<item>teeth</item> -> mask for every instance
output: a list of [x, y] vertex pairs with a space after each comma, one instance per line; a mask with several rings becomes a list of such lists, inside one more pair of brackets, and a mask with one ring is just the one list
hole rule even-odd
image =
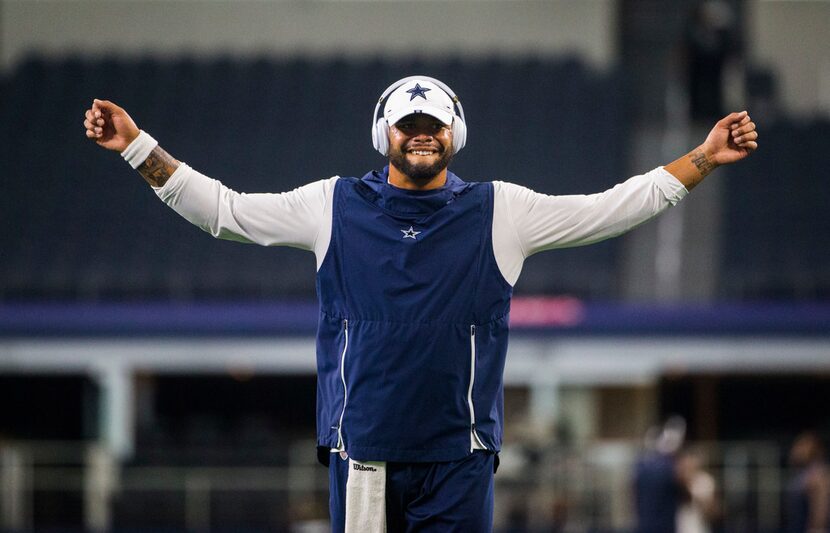
[[434, 152], [430, 151], [422, 150], [412, 150], [414, 151], [410, 152], [416, 155], [430, 155]]

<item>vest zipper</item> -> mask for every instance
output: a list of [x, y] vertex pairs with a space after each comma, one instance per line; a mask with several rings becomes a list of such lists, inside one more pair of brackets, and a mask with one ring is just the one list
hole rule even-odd
[[348, 346], [348, 320], [344, 318], [343, 325], [345, 340], [343, 350], [341, 355], [340, 368], [340, 374], [343, 385], [344, 393], [343, 405], [337, 428], [338, 436], [337, 449], [342, 449], [343, 447], [342, 427], [348, 396], [345, 375], [345, 362]]
[[482, 449], [487, 449], [477, 434], [476, 430], [474, 405], [472, 395], [475, 378], [476, 354], [476, 346], [475, 342], [476, 326], [471, 324], [470, 329], [471, 364], [470, 379], [467, 398], [470, 412], [471, 440], [470, 452], [472, 453], [475, 448], [474, 444], [478, 444]]

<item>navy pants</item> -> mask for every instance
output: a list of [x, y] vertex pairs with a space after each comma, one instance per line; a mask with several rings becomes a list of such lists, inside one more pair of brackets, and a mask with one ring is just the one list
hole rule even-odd
[[[494, 454], [478, 451], [458, 461], [431, 463], [386, 463], [386, 517], [388, 533], [433, 532], [485, 533], [492, 531], [494, 496], [493, 486], [494, 474]], [[342, 459], [336, 452], [330, 455], [330, 513], [333, 533], [341, 533], [345, 530], [346, 486], [349, 473], [349, 461]]]

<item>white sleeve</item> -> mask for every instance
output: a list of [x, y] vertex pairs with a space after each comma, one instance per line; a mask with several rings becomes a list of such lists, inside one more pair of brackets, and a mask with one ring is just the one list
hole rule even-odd
[[540, 251], [591, 244], [622, 234], [645, 222], [681, 200], [689, 191], [673, 176], [661, 167], [644, 174], [633, 177], [601, 193], [589, 195], [571, 195], [555, 196], [542, 194], [512, 183], [494, 181], [493, 248], [498, 266], [506, 280], [512, 285], [518, 280], [524, 259]]
[[317, 181], [288, 192], [276, 194], [265, 193], [249, 194], [236, 192], [182, 163], [162, 188], [153, 187], [159, 198], [186, 219], [217, 238], [270, 246], [284, 245], [312, 251], [316, 253], [318, 270], [328, 248], [331, 234], [332, 200], [334, 185], [338, 177]]

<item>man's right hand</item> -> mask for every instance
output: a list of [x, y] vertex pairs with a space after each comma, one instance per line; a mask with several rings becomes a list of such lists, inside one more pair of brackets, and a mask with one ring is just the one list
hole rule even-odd
[[90, 109], [85, 112], [84, 125], [87, 137], [94, 140], [99, 146], [122, 153], [139, 134], [139, 129], [125, 110], [110, 101], [95, 99]]

